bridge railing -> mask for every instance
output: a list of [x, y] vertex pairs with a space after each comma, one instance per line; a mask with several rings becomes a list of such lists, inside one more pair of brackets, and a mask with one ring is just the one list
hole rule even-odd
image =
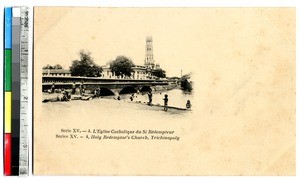
[[64, 83], [83, 82], [95, 83], [106, 82], [160, 82], [167, 82], [167, 80], [153, 79], [114, 79], [110, 78], [92, 77], [79, 77], [73, 76], [69, 77], [59, 76], [43, 76], [42, 79], [42, 83]]
[[71, 89], [74, 83], [77, 88], [80, 84], [83, 84], [86, 90], [92, 90], [98, 87], [117, 88], [124, 87], [130, 85], [134, 86], [143, 85], [148, 85], [152, 86], [159, 85], [168, 85], [169, 83], [165, 80], [161, 80], [149, 79], [145, 80], [127, 79], [113, 79], [101, 78], [81, 77], [65, 77], [43, 76], [42, 79], [42, 91], [46, 91], [50, 89], [54, 83], [56, 89]]

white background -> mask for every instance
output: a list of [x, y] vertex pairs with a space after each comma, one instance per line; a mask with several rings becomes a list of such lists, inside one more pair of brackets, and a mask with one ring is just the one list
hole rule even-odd
[[[6, 6], [27, 6], [32, 8], [34, 6], [87, 6], [110, 7], [297, 7], [297, 31], [299, 27], [300, 18], [298, 8], [300, 3], [296, 4], [298, 0], [205, 0], [130, 0], [0, 0], [1, 16], [3, 15], [3, 8]], [[204, 181], [209, 182], [220, 181], [224, 182], [245, 181], [255, 181], [260, 182], [270, 181], [274, 182], [281, 181], [287, 182], [292, 181], [292, 182], [299, 181], [299, 168], [297, 168], [297, 177], [247, 177], [201, 176], [194, 176], [184, 177], [180, 176], [176, 177], [143, 176], [133, 177], [105, 176], [100, 177], [96, 176], [84, 177], [72, 176], [74, 177], [64, 176], [54, 176], [48, 177], [42, 176], [16, 177], [5, 177], [2, 175], [3, 171], [3, 159], [1, 155], [0, 160], [0, 182], [5, 181], [34, 181], [42, 181], [46, 182], [51, 181], [72, 181], [76, 182], [83, 181], [110, 181], [114, 182], [118, 181], [129, 182], [141, 181], [145, 182], [152, 181], [170, 181], [174, 182], [181, 181]], [[3, 17], [1, 18], [0, 29], [0, 41], [3, 42]], [[0, 153], [3, 154], [3, 136], [1, 133], [0, 138]], [[3, 62], [0, 66], [1, 73], [0, 76], [1, 83], [3, 83]], [[0, 46], [1, 50], [0, 55], [3, 59], [3, 44], [1, 43]], [[31, 34], [32, 32], [32, 10], [30, 16], [31, 17], [30, 22]], [[3, 95], [3, 84], [0, 84], [0, 94]], [[297, 135], [297, 152], [299, 148], [299, 136]], [[0, 96], [1, 108], [3, 108], [3, 97]], [[30, 47], [32, 47], [32, 33], [29, 38], [30, 42]], [[0, 109], [0, 117], [3, 118], [3, 109]], [[3, 125], [0, 123], [0, 131], [3, 132]], [[32, 125], [31, 121], [29, 126], [31, 134]], [[299, 45], [299, 36], [297, 36], [297, 45]], [[299, 102], [299, 97], [297, 94], [297, 106]], [[32, 60], [32, 54], [29, 55], [29, 60]], [[297, 46], [297, 52], [299, 55], [299, 46]], [[297, 125], [297, 133], [299, 132], [299, 125]], [[297, 164], [299, 164], [299, 158], [297, 155]], [[299, 82], [298, 75], [297, 75], [297, 86]], [[299, 64], [297, 64], [297, 71], [299, 71]], [[30, 146], [32, 146], [32, 141], [30, 137]], [[32, 167], [30, 162], [30, 175]], [[29, 115], [31, 115], [31, 108], [29, 111]], [[31, 162], [31, 150], [30, 152], [30, 160]], [[28, 88], [32, 88], [30, 84]], [[297, 111], [297, 116], [300, 114]], [[31, 89], [29, 93], [31, 96]]]

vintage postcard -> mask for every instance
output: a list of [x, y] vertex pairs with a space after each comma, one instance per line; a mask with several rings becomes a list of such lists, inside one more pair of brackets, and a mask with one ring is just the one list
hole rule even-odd
[[295, 62], [295, 8], [128, 8], [64, 7], [34, 7], [34, 127], [33, 174], [38, 175], [212, 175], [288, 176], [295, 175], [296, 167], [295, 143], [296, 139], [295, 116]]

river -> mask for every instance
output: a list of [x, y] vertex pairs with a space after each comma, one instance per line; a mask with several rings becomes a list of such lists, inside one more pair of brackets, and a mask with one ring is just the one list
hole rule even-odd
[[[83, 115], [92, 116], [96, 115], [100, 113], [109, 117], [112, 113], [123, 113], [126, 109], [126, 115], [138, 115], [153, 118], [165, 117], [167, 119], [178, 118], [173, 114], [178, 115], [190, 115], [191, 111], [179, 111], [170, 109], [166, 112], [162, 111], [162, 107], [150, 107], [146, 104], [148, 101], [148, 97], [147, 93], [134, 94], [134, 100], [130, 101], [131, 94], [120, 95], [121, 100], [116, 100], [116, 97], [108, 97], [110, 96], [90, 100], [86, 101], [78, 100], [72, 100], [68, 102], [53, 102], [43, 103], [43, 109], [45, 118], [68, 120], [72, 117], [79, 118]], [[190, 100], [193, 106], [193, 94], [185, 92], [179, 89], [171, 89], [173, 90], [159, 91], [153, 92], [153, 99], [152, 103], [155, 105], [163, 105], [164, 103], [163, 99], [165, 94], [168, 94], [169, 101], [167, 105], [180, 108], [185, 108], [187, 100]], [[57, 117], [57, 113], [61, 113], [65, 113], [58, 118]]]
[[[193, 95], [192, 93], [183, 91], [179, 89], [171, 89], [173, 90], [161, 91], [157, 91], [152, 93], [153, 95], [152, 100], [152, 104], [156, 104], [163, 105], [164, 103], [164, 95], [167, 94], [168, 96], [168, 105], [170, 106], [182, 108], [185, 108], [187, 100], [191, 100], [189, 101], [193, 102]], [[148, 96], [147, 93], [141, 94], [135, 94], [134, 97], [134, 101], [141, 101], [142, 103], [146, 102], [147, 104], [148, 100]], [[130, 98], [131, 94], [124, 94], [126, 95], [121, 95], [121, 100], [125, 99], [126, 100], [130, 100]]]

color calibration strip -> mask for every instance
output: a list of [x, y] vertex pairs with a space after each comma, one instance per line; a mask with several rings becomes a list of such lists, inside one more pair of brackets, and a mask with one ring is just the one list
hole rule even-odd
[[12, 12], [12, 127], [11, 131], [12, 139], [12, 175], [15, 175], [14, 176], [19, 174], [19, 151], [20, 129], [20, 23], [21, 20], [20, 15], [20, 8], [16, 7], [13, 7]]
[[5, 7], [5, 24], [4, 28], [5, 44], [5, 51], [4, 55], [5, 59], [5, 85], [4, 83], [5, 94], [4, 131], [5, 138], [4, 149], [4, 175], [9, 176], [18, 176], [16, 175], [24, 176], [28, 175], [28, 132], [28, 125], [27, 120], [28, 116], [27, 112], [28, 108], [28, 90], [27, 86], [28, 78], [28, 7]]
[[4, 67], [4, 73], [5, 71], [4, 78], [5, 83], [4, 86], [5, 94], [4, 98], [5, 102], [4, 115], [4, 175], [9, 176], [12, 174], [12, 167], [11, 163], [12, 153], [11, 129], [12, 119], [12, 65], [12, 8], [8, 6], [5, 10], [4, 14], [5, 18], [4, 31], [4, 39], [5, 43], [4, 48], [5, 48], [4, 53], [5, 60]]

